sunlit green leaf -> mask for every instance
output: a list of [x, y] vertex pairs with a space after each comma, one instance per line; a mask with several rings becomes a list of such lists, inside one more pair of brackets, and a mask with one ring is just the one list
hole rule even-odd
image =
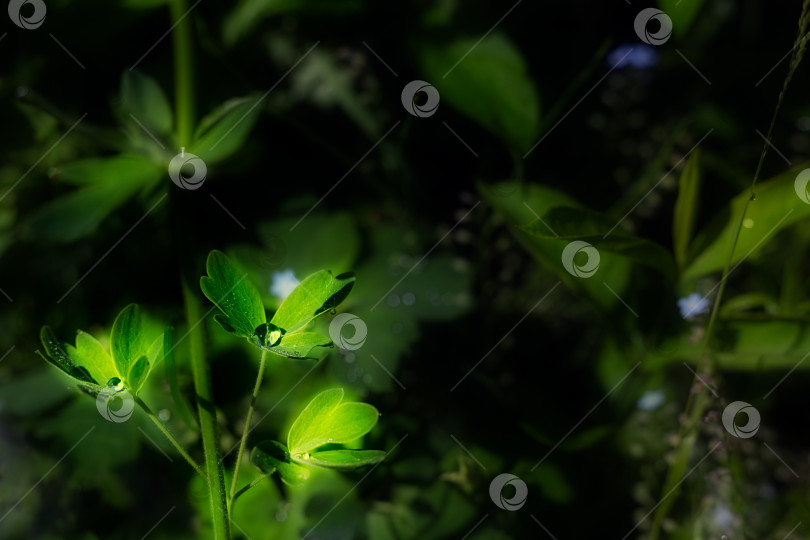
[[241, 274], [226, 255], [220, 251], [214, 250], [209, 254], [206, 264], [207, 275], [200, 278], [200, 286], [206, 297], [222, 311], [223, 315], [215, 316], [215, 320], [228, 331], [245, 338], [251, 338], [258, 327], [267, 322], [263, 304], [259, 292], [251, 282], [246, 279], [246, 274]]
[[342, 388], [335, 388], [324, 391], [313, 398], [300, 414], [291, 427], [288, 436], [288, 447], [294, 460], [300, 460], [302, 455], [326, 444], [338, 444], [352, 441], [368, 433], [377, 422], [379, 413], [373, 406], [363, 403], [342, 403], [344, 392]]
[[284, 301], [272, 318], [271, 322], [281, 328], [285, 329], [288, 334], [295, 332], [303, 328], [313, 319], [319, 315], [338, 306], [348, 295], [352, 288], [356, 279], [353, 273], [346, 273], [334, 276], [328, 270], [322, 270], [305, 278]]
[[[65, 349], [65, 345], [61, 343], [51, 329], [47, 326], [43, 326], [40, 333], [40, 339], [45, 352], [40, 354], [43, 358], [64, 373], [70, 376], [82, 385], [86, 385], [96, 390], [100, 390], [102, 386], [90, 376], [86, 368], [77, 365], [75, 361], [70, 357]], [[105, 381], [100, 384], [107, 384]]]
[[257, 345], [276, 354], [288, 357], [300, 359], [322, 359], [333, 345], [330, 338], [314, 332], [301, 332], [283, 336], [277, 344], [273, 346]]
[[[140, 309], [136, 304], [130, 304], [123, 309], [116, 318], [113, 324], [110, 339], [112, 356], [120, 378], [128, 384], [128, 377], [132, 366], [139, 358], [149, 351], [144, 339]], [[136, 374], [140, 373], [139, 369]]]
[[70, 358], [77, 364], [87, 369], [92, 378], [100, 384], [105, 385], [112, 377], [119, 377], [119, 372], [116, 368], [113, 359], [101, 343], [91, 335], [80, 330], [77, 334], [75, 347], [68, 344], [65, 345], [65, 350]]
[[385, 451], [375, 450], [361, 450], [339, 449], [315, 452], [310, 454], [302, 462], [316, 466], [341, 470], [351, 470], [368, 465], [378, 463], [384, 460], [386, 455]]

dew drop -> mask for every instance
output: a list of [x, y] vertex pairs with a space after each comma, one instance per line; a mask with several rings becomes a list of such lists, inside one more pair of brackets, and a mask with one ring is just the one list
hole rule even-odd
[[743, 227], [747, 229], [749, 229], [753, 227], [754, 225], [754, 221], [750, 218], [746, 218], [743, 222]]
[[337, 312], [338, 311], [334, 308], [333, 308], [329, 310], [329, 312], [331, 315], [335, 315]]
[[167, 409], [162, 409], [158, 412], [158, 416], [161, 421], [166, 422], [170, 420], [171, 416], [171, 412]]
[[752, 193], [750, 197], [751, 202], [756, 200], [756, 194], [754, 193]]

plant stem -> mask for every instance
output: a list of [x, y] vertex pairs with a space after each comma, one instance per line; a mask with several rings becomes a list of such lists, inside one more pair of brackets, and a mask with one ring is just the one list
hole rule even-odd
[[173, 44], [175, 83], [175, 107], [177, 144], [182, 147], [190, 146], [194, 123], [195, 98], [193, 88], [193, 53], [190, 20], [188, 16], [188, 9], [187, 0], [170, 0], [169, 4], [172, 21], [175, 25], [173, 32]]
[[231, 496], [229, 507], [229, 511], [232, 511], [232, 507], [237, 495], [236, 490], [239, 472], [243, 454], [249, 433], [254, 410], [262, 380], [266, 362], [267, 350], [262, 350], [258, 372], [256, 379], [249, 409], [246, 417], [245, 424], [236, 459], [235, 467], [230, 490]]
[[219, 435], [215, 408], [212, 398], [212, 391], [210, 375], [204, 355], [203, 338], [203, 328], [199, 323], [203, 317], [200, 302], [188, 285], [187, 281], [184, 277], [182, 284], [187, 323], [190, 329], [188, 336], [190, 343], [190, 354], [202, 436], [208, 482], [211, 511], [215, 539], [225, 540], [230, 538], [230, 532], [227, 508], [227, 499], [225, 489], [224, 475], [219, 444]]
[[231, 507], [232, 507], [237, 498], [262, 481], [270, 477], [272, 473], [270, 474], [266, 474], [256, 478], [247, 485], [240, 489], [239, 491], [235, 492], [231, 500]]
[[166, 427], [144, 402], [139, 398], [134, 396], [135, 401], [143, 410], [178, 451], [195, 470], [199, 474], [205, 479], [207, 479], [206, 475], [197, 462], [189, 455]]

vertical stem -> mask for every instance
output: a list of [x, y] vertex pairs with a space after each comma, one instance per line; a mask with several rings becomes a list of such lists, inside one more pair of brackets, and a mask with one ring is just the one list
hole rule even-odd
[[188, 0], [170, 0], [170, 8], [171, 18], [175, 26], [173, 33], [173, 44], [175, 83], [175, 106], [177, 142], [179, 146], [190, 146], [194, 123], [194, 113], [195, 103], [193, 87], [193, 55], [190, 19], [188, 15]]
[[144, 411], [147, 415], [178, 451], [203, 479], [207, 479], [206, 475], [197, 462], [190, 456], [166, 427], [143, 401], [135, 395], [133, 397], [135, 401]]
[[228, 540], [230, 535], [224, 477], [219, 442], [220, 438], [216, 418], [216, 412], [212, 397], [211, 381], [207, 363], [204, 356], [203, 327], [198, 323], [202, 318], [200, 300], [189, 287], [185, 276], [182, 284], [187, 323], [190, 329], [189, 335], [192, 370], [196, 393], [205, 459], [205, 466], [208, 479], [209, 494], [214, 533], [214, 538], [218, 540]]
[[255, 383], [250, 406], [248, 411], [242, 436], [236, 459], [235, 467], [230, 490], [231, 496], [229, 507], [229, 511], [232, 512], [232, 506], [237, 494], [236, 489], [241, 462], [246, 443], [250, 429], [251, 422], [262, 380], [266, 362], [267, 350], [262, 350], [259, 369]]

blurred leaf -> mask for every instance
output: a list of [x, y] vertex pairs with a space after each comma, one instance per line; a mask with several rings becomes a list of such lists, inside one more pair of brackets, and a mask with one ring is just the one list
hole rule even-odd
[[142, 155], [125, 153], [110, 157], [86, 159], [70, 162], [60, 167], [54, 179], [80, 185], [121, 184], [126, 185], [135, 184], [146, 185], [159, 178], [164, 172], [155, 162]]
[[127, 70], [123, 72], [121, 88], [121, 100], [123, 109], [127, 116], [131, 115], [151, 132], [165, 136], [171, 132], [173, 121], [173, 114], [167, 98], [157, 81], [137, 70]]
[[549, 210], [540, 219], [520, 228], [534, 238], [567, 245], [572, 241], [578, 240], [587, 242], [601, 252], [617, 253], [636, 263], [653, 267], [662, 273], [668, 281], [674, 279], [674, 264], [668, 251], [661, 246], [648, 240], [630, 235], [615, 227], [616, 221], [596, 212], [568, 207], [557, 207]]
[[251, 463], [265, 473], [270, 474], [277, 471], [284, 482], [289, 485], [295, 486], [300, 485], [306, 481], [310, 476], [310, 472], [307, 468], [297, 464], [290, 459], [290, 455], [286, 447], [282, 444], [275, 441], [264, 441], [257, 444], [252, 450], [250, 455]]
[[254, 125], [261, 111], [260, 105], [261, 97], [256, 96], [229, 100], [221, 106], [202, 119], [196, 131], [190, 151], [204, 160], [207, 165], [221, 161], [230, 156], [242, 147]]
[[137, 394], [148, 376], [150, 368], [150, 364], [146, 356], [140, 356], [132, 363], [127, 373], [125, 381], [133, 394]]
[[299, 415], [290, 429], [288, 436], [288, 445], [293, 460], [303, 463], [301, 455], [308, 453], [325, 444], [338, 444], [355, 440], [366, 434], [376, 425], [379, 415], [378, 411], [373, 406], [363, 403], [341, 403], [345, 394], [342, 388], [334, 388], [322, 392], [313, 398]]
[[259, 292], [251, 282], [246, 279], [246, 275], [241, 274], [226, 255], [220, 251], [214, 250], [209, 253], [206, 264], [207, 276], [200, 277], [200, 285], [204, 295], [224, 313], [214, 319], [225, 328], [225, 324], [238, 335], [249, 339], [257, 328], [266, 322], [266, 316]]
[[354, 285], [355, 277], [353, 273], [346, 273], [334, 276], [328, 270], [321, 270], [304, 279], [283, 302], [270, 321], [288, 333], [292, 333], [303, 328], [313, 319], [319, 315], [338, 306], [348, 295]]
[[273, 15], [292, 12], [337, 15], [359, 11], [363, 6], [363, 2], [359, 0], [241, 0], [225, 19], [223, 26], [224, 41], [230, 45], [249, 33], [258, 24], [265, 18]]
[[679, 191], [674, 210], [673, 229], [674, 250], [677, 263], [682, 268], [685, 262], [688, 246], [691, 241], [699, 202], [698, 196], [700, 179], [699, 166], [700, 149], [696, 149], [688, 160], [679, 180]]
[[441, 101], [456, 108], [504, 140], [511, 149], [523, 153], [537, 141], [540, 105], [537, 90], [528, 75], [523, 55], [504, 34], [496, 31], [478, 43], [478, 37], [458, 39], [447, 44], [426, 46], [421, 49], [419, 60], [427, 80], [436, 86], [440, 94]]
[[700, 10], [705, 0], [692, 0], [684, 2], [683, 0], [658, 0], [658, 4], [661, 10], [669, 16], [672, 21], [673, 33], [681, 38], [687, 35], [689, 29]]
[[321, 467], [342, 470], [351, 470], [383, 461], [386, 455], [385, 451], [375, 450], [361, 450], [340, 449], [336, 450], [328, 450], [311, 453], [308, 458], [303, 461], [309, 464]]
[[177, 380], [177, 375], [174, 350], [176, 346], [174, 340], [174, 326], [167, 325], [164, 331], [163, 338], [163, 346], [166, 377], [175, 406], [186, 425], [190, 428], [199, 430], [199, 426], [195, 415], [191, 413], [191, 409], [182, 395]]
[[[766, 182], [758, 184], [755, 191], [756, 197], [747, 207], [746, 218], [740, 233], [731, 262], [733, 264], [752, 254], [777, 232], [805, 218], [810, 216], [810, 204], [805, 203], [797, 196], [794, 184], [797, 173], [795, 169], [781, 174]], [[750, 198], [750, 191], [746, 190], [731, 201], [730, 210], [697, 236], [692, 249], [699, 250], [699, 254], [688, 265], [683, 274], [683, 279], [693, 279], [713, 272], [722, 270], [726, 261], [744, 209]]]

